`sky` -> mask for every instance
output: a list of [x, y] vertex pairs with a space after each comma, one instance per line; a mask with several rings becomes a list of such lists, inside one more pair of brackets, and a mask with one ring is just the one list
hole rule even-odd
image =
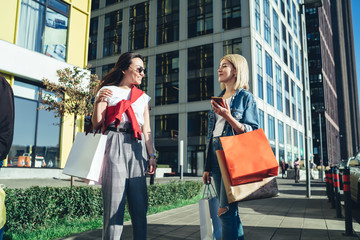
[[354, 39], [356, 63], [357, 77], [358, 84], [358, 88], [359, 98], [360, 96], [360, 25], [359, 27], [360, 19], [360, 13], [359, 15], [360, 9], [360, 1], [358, 0], [351, 0], [352, 10], [353, 29]]

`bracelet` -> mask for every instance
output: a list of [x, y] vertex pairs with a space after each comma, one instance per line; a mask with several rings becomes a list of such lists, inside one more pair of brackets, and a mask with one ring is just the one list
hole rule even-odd
[[150, 157], [152, 157], [156, 158], [156, 153], [152, 153], [151, 152]]

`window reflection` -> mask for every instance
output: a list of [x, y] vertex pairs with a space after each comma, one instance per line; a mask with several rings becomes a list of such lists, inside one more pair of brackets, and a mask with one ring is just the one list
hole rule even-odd
[[188, 171], [197, 176], [202, 176], [204, 170], [205, 156], [206, 143], [207, 129], [207, 125], [208, 111], [203, 111], [199, 112], [192, 112], [188, 113], [188, 152], [187, 156], [188, 156], [187, 166]]
[[241, 6], [240, 1], [236, 0], [222, 0], [222, 10], [223, 28], [224, 30], [228, 30], [241, 27]]
[[13, 143], [9, 153], [7, 167], [59, 167], [59, 154], [60, 132], [60, 119], [55, 117], [54, 112], [50, 112], [43, 110], [38, 110], [42, 99], [38, 96], [42, 95], [45, 91], [36, 86], [18, 81], [15, 81], [13, 87], [15, 98], [15, 122]]
[[92, 18], [90, 22], [89, 39], [90, 40], [89, 43], [88, 60], [91, 60], [96, 59], [97, 53], [97, 45], [98, 27], [98, 18], [96, 17], [97, 18]]
[[110, 56], [115, 55], [121, 53], [122, 23], [122, 10], [118, 10], [107, 14], [105, 15], [104, 32], [103, 52], [103, 56]]
[[179, 0], [158, 0], [157, 3], [157, 44], [161, 44], [176, 41], [179, 39]]
[[17, 41], [18, 45], [31, 50], [44, 53], [48, 56], [55, 58], [61, 61], [65, 61], [66, 59], [67, 38], [69, 11], [69, 5], [58, 0], [42, 1], [39, 3], [33, 0], [22, 0], [21, 2], [20, 21]]
[[224, 55], [231, 54], [242, 54], [242, 38], [236, 38], [238, 39], [234, 39], [228, 40], [223, 42], [223, 49]]
[[144, 48], [148, 47], [149, 29], [149, 2], [145, 2], [130, 7], [129, 31], [129, 50], [135, 50]]
[[156, 87], [155, 98], [156, 96], [155, 103], [157, 105], [161, 105], [174, 103], [178, 103], [179, 95], [179, 54], [180, 53], [177, 51], [156, 55]]
[[155, 147], [159, 153], [158, 164], [167, 164], [171, 167], [173, 172], [178, 172], [178, 114], [167, 114], [165, 115], [161, 115], [155, 116]]
[[199, 36], [211, 33], [213, 32], [213, 11], [212, 4], [213, 6], [212, 0], [188, 0], [188, 38]]
[[211, 44], [201, 46], [188, 49], [188, 102], [194, 101], [207, 100], [214, 94], [214, 85], [213, 80], [214, 76], [213, 69], [213, 45]]

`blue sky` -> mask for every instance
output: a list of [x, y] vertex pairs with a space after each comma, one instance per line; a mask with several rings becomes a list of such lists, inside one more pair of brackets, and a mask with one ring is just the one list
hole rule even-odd
[[360, 10], [360, 1], [358, 0], [351, 0], [352, 8], [353, 25], [354, 41], [355, 48], [356, 64], [357, 75], [358, 87], [358, 91], [360, 97], [360, 26], [358, 25], [360, 22], [360, 18], [359, 14]]

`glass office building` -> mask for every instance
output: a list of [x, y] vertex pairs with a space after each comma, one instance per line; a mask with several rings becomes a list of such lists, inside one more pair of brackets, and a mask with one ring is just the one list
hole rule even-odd
[[159, 0], [143, 1], [100, 0], [93, 1], [91, 23], [90, 27], [89, 62], [92, 66], [92, 71], [102, 77], [111, 69], [121, 53], [128, 51], [136, 51], [146, 57], [147, 74], [141, 87], [151, 96], [151, 119], [156, 148], [159, 153], [158, 164], [168, 164], [175, 173], [179, 171], [179, 143], [184, 140], [184, 173], [202, 175], [204, 167], [207, 129], [207, 117], [210, 106], [210, 97], [220, 93], [220, 86], [217, 80], [217, 67], [223, 55], [231, 53], [241, 54], [248, 60], [250, 71], [250, 90], [256, 98], [259, 109], [260, 123], [266, 134], [278, 160], [293, 162], [296, 157], [304, 158], [305, 144], [308, 144], [308, 156], [312, 156], [311, 129], [309, 107], [309, 87], [307, 70], [303, 71], [303, 63], [307, 69], [306, 48], [302, 47], [300, 35], [300, 17], [298, 0], [224, 0], [220, 1], [210, 0]]

